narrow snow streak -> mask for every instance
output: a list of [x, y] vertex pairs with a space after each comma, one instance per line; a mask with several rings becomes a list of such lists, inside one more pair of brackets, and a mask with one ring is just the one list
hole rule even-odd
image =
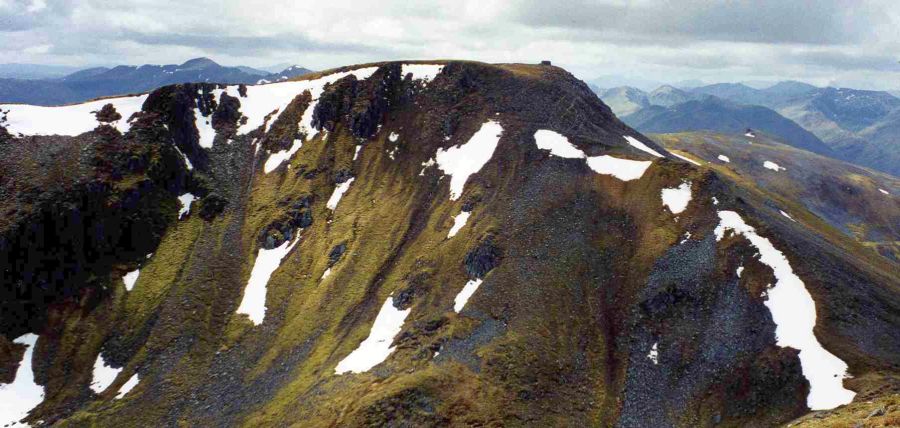
[[455, 296], [454, 301], [454, 311], [458, 313], [462, 310], [468, 301], [471, 297], [477, 290], [484, 280], [481, 279], [474, 279], [476, 280], [471, 280], [466, 283], [461, 291]]
[[890, 194], [889, 193], [889, 192], [883, 189], [879, 188], [878, 190], [882, 193], [886, 195]]
[[775, 171], [786, 170], [785, 168], [780, 166], [776, 163], [769, 161], [765, 161], [763, 164], [764, 167]]
[[792, 221], [796, 222], [790, 215], [785, 212], [781, 210], [780, 211], [781, 215], [791, 220]]
[[103, 392], [111, 385], [122, 370], [122, 368], [114, 368], [107, 364], [102, 354], [98, 355], [93, 368], [92, 380], [90, 387], [95, 393], [99, 394]]
[[606, 175], [612, 175], [620, 180], [627, 181], [640, 178], [652, 163], [651, 161], [637, 161], [612, 157], [607, 155], [587, 157], [585, 153], [570, 143], [566, 137], [553, 131], [545, 130], [538, 130], [534, 135], [538, 149], [549, 150], [553, 156], [574, 159], [586, 159], [587, 164], [594, 172]]
[[8, 111], [6, 127], [10, 134], [39, 135], [56, 135], [75, 136], [92, 130], [99, 125], [93, 112], [100, 110], [105, 104], [112, 104], [122, 118], [110, 124], [123, 133], [127, 132], [130, 128], [129, 118], [140, 110], [148, 95], [135, 96], [105, 99], [79, 104], [64, 106], [50, 107], [19, 104], [0, 104], [0, 110]]
[[718, 155], [718, 157], [717, 158], [722, 161], [728, 163], [730, 163], [730, 159], [727, 156], [723, 155]]
[[117, 400], [122, 398], [126, 395], [135, 387], [139, 384], [140, 380], [139, 376], [136, 372], [119, 390], [115, 398]]
[[392, 296], [388, 297], [379, 312], [367, 338], [352, 352], [335, 366], [335, 373], [339, 375], [349, 372], [356, 373], [363, 373], [384, 361], [396, 348], [391, 346], [395, 336], [400, 333], [403, 324], [412, 309], [400, 310], [394, 307]]
[[[15, 339], [14, 343], [23, 345], [27, 347], [18, 366], [13, 382], [8, 384], [0, 384], [0, 426], [19, 426], [17, 422], [26, 417], [30, 411], [44, 400], [44, 388], [35, 382], [32, 364], [34, 349], [39, 336], [29, 333]], [[20, 426], [29, 426], [23, 424]]]
[[190, 213], [190, 207], [195, 198], [191, 193], [185, 193], [178, 197], [179, 202], [181, 203], [181, 207], [178, 215], [180, 220], [185, 216]]
[[776, 326], [776, 344], [781, 347], [790, 347], [798, 350], [803, 373], [810, 385], [810, 390], [806, 404], [813, 410], [829, 409], [851, 402], [856, 393], [844, 388], [842, 382], [848, 367], [843, 361], [823, 348], [816, 338], [813, 331], [816, 321], [816, 312], [815, 303], [802, 281], [793, 271], [784, 254], [775, 248], [769, 240], [758, 235], [753, 227], [746, 224], [739, 214], [733, 211], [719, 211], [718, 215], [721, 221], [714, 231], [718, 240], [722, 239], [726, 231], [730, 230], [747, 238], [760, 254], [760, 261], [772, 269], [777, 281], [773, 288], [768, 290], [768, 298], [764, 303], [769, 309]]
[[127, 273], [123, 276], [123, 280], [125, 284], [126, 290], [130, 291], [133, 289], [136, 282], [140, 274], [140, 270], [136, 269]]
[[661, 192], [661, 196], [663, 204], [668, 207], [673, 214], [678, 214], [684, 211], [687, 207], [692, 197], [691, 190], [691, 184], [688, 182], [683, 182], [678, 188], [663, 188]]
[[688, 162], [698, 166], [702, 166], [700, 163], [687, 157], [678, 154], [670, 151], [671, 154], [676, 157], [680, 159]]
[[435, 158], [438, 167], [445, 173], [451, 175], [450, 190], [450, 200], [457, 200], [461, 195], [465, 184], [469, 176], [479, 171], [491, 158], [502, 134], [503, 128], [499, 123], [488, 119], [466, 144], [452, 147], [446, 150], [438, 149]]
[[655, 365], [659, 364], [658, 363], [658, 342], [653, 344], [647, 356], [652, 362]]
[[434, 64], [402, 64], [401, 78], [405, 78], [406, 74], [412, 73], [412, 78], [415, 80], [422, 80], [426, 82], [430, 82], [434, 78], [442, 71], [444, 65]]
[[192, 164], [188, 158], [178, 147], [178, 146], [173, 144], [173, 145], [182, 158], [184, 162], [186, 167], [189, 171], [193, 169], [193, 165]]
[[657, 157], [664, 157], [663, 155], [656, 151], [651, 148], [644, 143], [631, 136], [624, 136], [627, 142], [632, 146], [640, 150], [650, 154]]
[[249, 278], [240, 306], [237, 310], [237, 314], [246, 314], [255, 326], [263, 322], [266, 311], [266, 304], [267, 284], [271, 276], [280, 265], [281, 261], [300, 240], [299, 236], [295, 236], [293, 244], [286, 241], [276, 248], [270, 249], [260, 248]]
[[351, 184], [356, 178], [351, 178], [346, 181], [340, 184], [335, 188], [326, 205], [328, 209], [334, 211], [342, 198], [344, 194], [349, 188]]
[[470, 212], [463, 211], [454, 217], [454, 224], [450, 230], [448, 234], [447, 238], [451, 238], [457, 234], [460, 229], [466, 225], [467, 221], [471, 214]]

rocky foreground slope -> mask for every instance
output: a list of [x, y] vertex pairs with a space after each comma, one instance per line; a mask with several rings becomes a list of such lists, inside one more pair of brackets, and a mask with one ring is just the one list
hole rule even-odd
[[900, 304], [897, 264], [854, 240], [793, 221], [771, 210], [766, 195], [729, 176], [681, 160], [620, 122], [582, 83], [558, 67], [462, 62], [372, 64], [327, 71], [293, 81], [259, 86], [176, 85], [142, 95], [56, 108], [0, 104], [0, 261], [1, 265], [0, 412], [5, 422], [24, 417], [29, 425], [80, 426], [769, 426], [789, 421], [810, 411], [889, 398], [898, 392]]

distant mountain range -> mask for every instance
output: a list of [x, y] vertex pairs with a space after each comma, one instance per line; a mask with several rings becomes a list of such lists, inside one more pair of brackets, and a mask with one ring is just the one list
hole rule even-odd
[[145, 92], [170, 84], [194, 82], [235, 83], [255, 84], [283, 80], [312, 72], [311, 70], [295, 65], [286, 67], [282, 71], [275, 73], [243, 66], [233, 67], [223, 66], [207, 58], [196, 58], [179, 65], [152, 65], [132, 66], [122, 65], [111, 68], [101, 67], [85, 69], [60, 77], [39, 79], [0, 78], [0, 102], [42, 105], [55, 105], [79, 102], [106, 96]]
[[5, 63], [0, 65], [0, 78], [29, 79], [43, 79], [58, 78], [70, 74], [79, 70], [79, 67], [74, 67], [54, 65], [28, 64], [18, 63]]
[[722, 83], [687, 89], [664, 85], [649, 93], [633, 87], [617, 87], [597, 93], [625, 122], [643, 132], [676, 132], [706, 130], [735, 133], [747, 128], [756, 129], [781, 139], [794, 146], [900, 176], [900, 151], [897, 146], [900, 136], [900, 99], [888, 92], [838, 88], [821, 88], [801, 82], [784, 81], [760, 90], [741, 83]]
[[792, 121], [765, 107], [739, 104], [714, 97], [707, 97], [700, 100], [692, 100], [666, 107], [656, 105], [645, 108], [621, 118], [626, 124], [647, 133], [665, 133], [710, 130], [732, 134], [743, 134], [748, 128], [768, 134], [778, 136], [792, 146], [827, 156], [835, 157], [835, 152], [814, 135]]

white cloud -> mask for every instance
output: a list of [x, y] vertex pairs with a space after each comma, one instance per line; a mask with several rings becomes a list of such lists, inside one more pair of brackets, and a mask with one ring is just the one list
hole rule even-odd
[[25, 54], [45, 54], [49, 52], [53, 45], [47, 44], [43, 44], [41, 45], [37, 45], [28, 47], [22, 50]]
[[[373, 1], [206, 0], [191, 2], [168, 0], [104, 1], [20, 0], [13, 3], [9, 31], [0, 30], [0, 45], [9, 49], [54, 44], [49, 52], [30, 52], [19, 61], [76, 65], [162, 63], [177, 63], [195, 56], [209, 56], [225, 64], [266, 65], [288, 61], [319, 69], [378, 60], [421, 58], [456, 58], [498, 62], [536, 62], [547, 58], [584, 78], [607, 74], [623, 74], [663, 81], [696, 78], [719, 81], [728, 80], [792, 78], [816, 83], [851, 80], [891, 86], [900, 79], [900, 66], [890, 53], [900, 51], [900, 10], [892, 0], [823, 0], [810, 9], [807, 2], [778, 0], [736, 1], [713, 6], [705, 1], [666, 2], [662, 0], [606, 1], [573, 0], [564, 6], [539, 0]], [[38, 15], [23, 12], [45, 1]], [[8, 9], [9, 0], [0, 0], [0, 9]]]

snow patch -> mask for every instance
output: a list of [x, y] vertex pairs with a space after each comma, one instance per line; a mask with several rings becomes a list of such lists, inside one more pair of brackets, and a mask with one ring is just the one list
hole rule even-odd
[[18, 366], [13, 382], [8, 384], [0, 384], [0, 422], [1, 426], [29, 426], [25, 424], [18, 425], [18, 421], [26, 417], [30, 411], [44, 400], [44, 388], [35, 382], [32, 364], [35, 347], [38, 339], [37, 335], [29, 333], [21, 336], [12, 342], [23, 345], [27, 347]]
[[547, 130], [539, 130], [533, 134], [538, 148], [550, 151], [552, 155], [564, 158], [571, 158], [582, 159], [586, 158], [585, 153], [570, 143], [566, 137], [553, 131]]
[[425, 170], [430, 167], [435, 165], [436, 163], [434, 159], [430, 159], [427, 161], [422, 163], [422, 168], [419, 174], [419, 176], [424, 176]]
[[538, 130], [534, 135], [537, 147], [543, 150], [549, 150], [552, 156], [573, 159], [586, 159], [586, 163], [594, 172], [607, 175], [612, 175], [621, 180], [627, 181], [640, 178], [652, 162], [648, 161], [637, 161], [612, 157], [607, 155], [587, 157], [585, 153], [570, 143], [566, 137], [553, 131], [545, 130]]
[[415, 80], [422, 80], [427, 83], [433, 79], [442, 71], [444, 65], [432, 64], [403, 64], [402, 66], [401, 77], [405, 78], [406, 74], [412, 73], [412, 78]]
[[400, 135], [395, 132], [391, 132], [388, 137], [389, 141], [394, 142], [395, 142], [398, 140], [399, 136]]
[[122, 398], [126, 395], [135, 387], [139, 384], [140, 380], [139, 376], [136, 372], [119, 390], [115, 398], [117, 400]]
[[239, 314], [246, 314], [255, 326], [263, 322], [266, 311], [266, 304], [267, 284], [271, 276], [280, 265], [281, 261], [300, 240], [298, 235], [292, 244], [286, 241], [276, 248], [270, 249], [260, 248], [244, 292], [243, 298], [237, 312]]
[[361, 145], [357, 145], [354, 152], [353, 161], [357, 160], [360, 152], [363, 146]]
[[659, 364], [658, 363], [658, 342], [653, 344], [647, 356], [652, 362], [655, 365]]
[[688, 182], [683, 182], [678, 188], [663, 188], [661, 192], [661, 197], [664, 205], [668, 207], [673, 214], [678, 214], [684, 211], [687, 207], [692, 197], [691, 192], [691, 184]]
[[633, 147], [645, 152], [657, 157], [664, 157], [663, 155], [656, 151], [651, 148], [644, 143], [631, 136], [624, 136], [627, 142]]
[[394, 307], [392, 296], [388, 297], [379, 312], [367, 338], [360, 344], [358, 348], [337, 364], [334, 372], [339, 375], [349, 372], [356, 373], [363, 373], [384, 361], [396, 348], [391, 346], [395, 336], [400, 333], [403, 324], [412, 309], [400, 310]]
[[348, 190], [351, 184], [356, 178], [351, 178], [346, 181], [336, 186], [326, 205], [328, 209], [334, 211], [345, 192]]
[[99, 394], [106, 390], [111, 385], [122, 370], [122, 368], [114, 368], [107, 364], [101, 352], [98, 356], [93, 367], [92, 381], [90, 387], [95, 393]]
[[126, 290], [131, 291], [133, 288], [140, 274], [140, 269], [135, 270], [127, 273], [123, 276], [123, 280], [125, 284]]
[[454, 311], [458, 313], [463, 309], [467, 302], [471, 297], [477, 290], [484, 280], [480, 279], [475, 279], [467, 282], [464, 286], [462, 290], [455, 296], [454, 301]]
[[713, 203], [713, 205], [718, 205], [719, 203], [719, 202], [716, 197], [712, 197], [711, 199]]
[[879, 188], [878, 190], [882, 193], [886, 195], [889, 195], [889, 192], [883, 189]]
[[743, 266], [739, 266], [736, 270], [736, 274], [738, 278], [740, 278], [744, 269], [744, 267]]
[[178, 216], [180, 220], [190, 213], [190, 207], [195, 198], [195, 196], [190, 193], [185, 193], [178, 197], [178, 199], [181, 205]]
[[330, 276], [332, 272], [332, 268], [329, 267], [324, 271], [322, 277], [321, 275], [320, 281], [325, 279]]
[[457, 200], [461, 195], [465, 184], [469, 176], [479, 171], [490, 159], [499, 142], [503, 129], [499, 123], [489, 119], [465, 144], [444, 149], [438, 149], [435, 158], [438, 167], [447, 174], [451, 175], [450, 190], [450, 200]]
[[717, 159], [718, 158], [721, 162], [722, 161], [726, 163], [730, 163], [730, 159], [727, 156], [723, 155], [718, 155]]
[[454, 217], [454, 224], [450, 230], [447, 237], [449, 239], [456, 235], [461, 228], [465, 226], [471, 214], [470, 212], [463, 211]]
[[785, 170], [785, 168], [780, 166], [776, 163], [769, 161], [765, 161], [763, 164], [764, 167], [775, 171]]
[[[312, 80], [290, 81], [254, 86], [247, 86], [246, 97], [240, 97], [241, 113], [248, 118], [247, 122], [239, 126], [237, 134], [244, 134], [258, 128], [266, 123], [265, 133], [277, 117], [278, 112], [283, 112], [289, 103], [300, 93], [309, 90], [311, 95], [311, 102], [305, 110], [300, 122], [300, 131], [307, 133], [306, 142], [315, 136], [317, 132], [311, 126], [313, 110], [326, 84], [334, 82], [346, 76], [353, 75], [360, 80], [367, 79], [376, 71], [378, 67], [367, 67], [358, 69], [334, 73]], [[273, 112], [277, 112], [266, 122], [265, 117]]]
[[601, 174], [611, 175], [623, 181], [628, 181], [640, 178], [653, 162], [649, 161], [637, 161], [626, 159], [617, 158], [607, 155], [591, 157], [587, 158], [587, 165], [594, 171]]
[[758, 235], [753, 227], [746, 224], [739, 214], [733, 211], [719, 211], [718, 215], [721, 221], [714, 231], [718, 240], [722, 239], [726, 231], [732, 231], [747, 238], [760, 254], [760, 261], [771, 268], [777, 280], [775, 286], [768, 290], [766, 304], [776, 325], [776, 344], [781, 347], [790, 347], [798, 350], [803, 373], [810, 385], [810, 390], [806, 404], [813, 410], [829, 409], [851, 402], [856, 393], [844, 388], [842, 382], [847, 373], [847, 364], [823, 348], [816, 338], [813, 331], [816, 321], [816, 312], [815, 303], [803, 282], [793, 271], [784, 254], [775, 248], [768, 239]]
[[796, 222], [790, 215], [785, 212], [781, 210], [780, 211], [781, 215], [791, 220], [792, 221]]
[[75, 136], [92, 130], [99, 125], [94, 112], [100, 110], [105, 104], [112, 104], [122, 118], [110, 124], [124, 134], [130, 129], [129, 117], [140, 110], [148, 95], [138, 95], [140, 96], [122, 97], [98, 100], [80, 104], [52, 107], [38, 106], [19, 104], [0, 104], [0, 110], [7, 111], [7, 121], [5, 125], [10, 134], [37, 135], [56, 135]]
[[288, 160], [302, 147], [303, 141], [299, 139], [295, 139], [289, 149], [276, 152], [271, 154], [265, 163], [264, 168], [264, 173], [267, 174], [274, 170], [286, 160]]
[[211, 122], [212, 118], [212, 114], [207, 117], [203, 116], [201, 112], [198, 108], [194, 108], [195, 121], [195, 125], [199, 135], [199, 145], [203, 148], [212, 148], [214, 139], [216, 135], [216, 132], [212, 126]]

